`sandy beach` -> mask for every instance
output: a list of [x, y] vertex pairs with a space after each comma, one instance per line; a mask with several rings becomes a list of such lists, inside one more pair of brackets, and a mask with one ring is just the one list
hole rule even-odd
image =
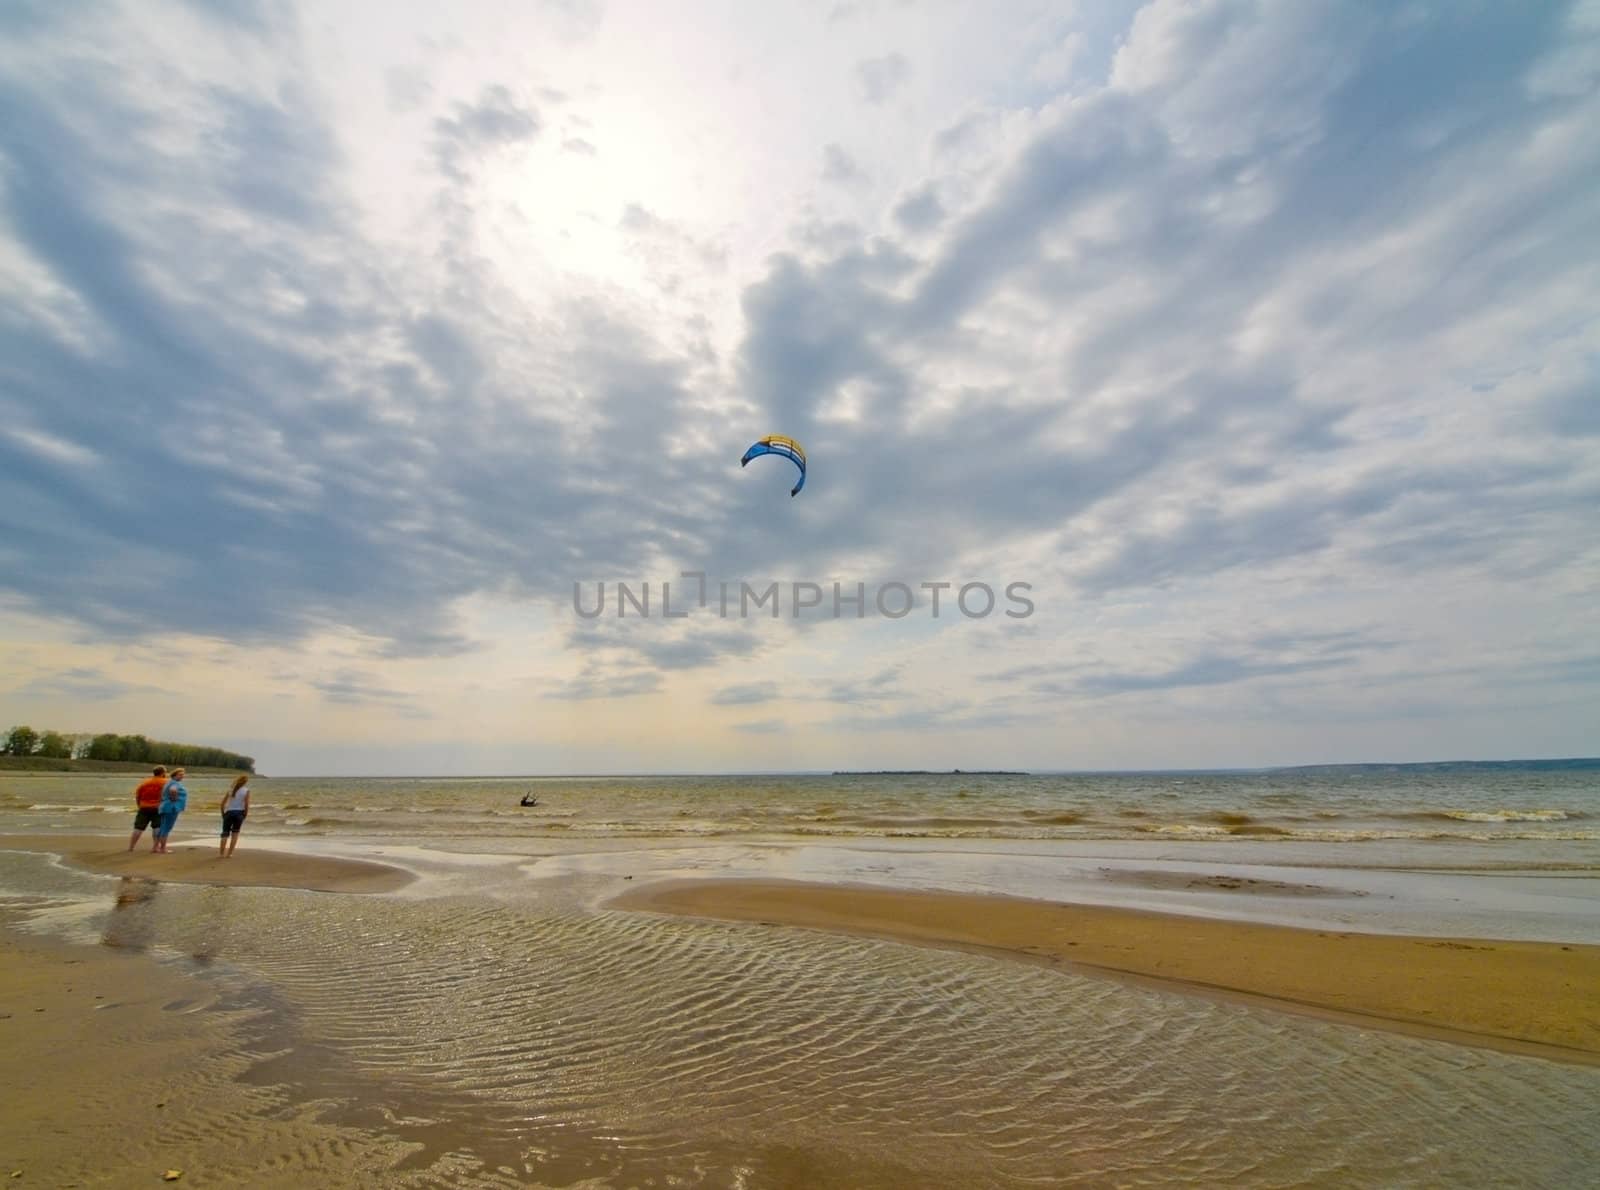
[[[1167, 1169], [1175, 1181], [1242, 1178], [1257, 1159], [1213, 1131], [1217, 1081], [1266, 1150], [1298, 1146], [1295, 1102], [1344, 1113], [1342, 1168], [1380, 1169], [1419, 1078], [1454, 1111], [1498, 1111], [1508, 1090], [1521, 1113], [1578, 1101], [1600, 1058], [1600, 946], [1559, 942], [1369, 933], [998, 895], [729, 875], [684, 880], [685, 853], [622, 849], [524, 858], [406, 849], [393, 865], [362, 858], [358, 844], [307, 855], [273, 842], [224, 861], [198, 840], [156, 856], [111, 834], [0, 837], [0, 850], [77, 884], [35, 905], [78, 903], [87, 912], [41, 930], [23, 901], [0, 917], [0, 1175], [21, 1169], [20, 1185], [122, 1186], [182, 1169], [184, 1185], [269, 1186], [636, 1184], [663, 1171], [745, 1168], [749, 1185], [924, 1187], [935, 1169], [953, 1185], [1010, 1185], [1075, 1170], [1065, 1181], [1113, 1185], [1123, 1161]], [[1235, 899], [1239, 915], [1283, 901], [1354, 904], [1327, 871], [1300, 879], [1103, 866], [1104, 888]], [[1457, 1180], [1470, 1161], [1447, 1144], [1429, 1157], [1431, 1175]], [[1582, 1153], [1547, 1148], [1536, 1155], [1557, 1185]], [[1352, 1059], [1367, 1074], [1347, 1095], [1327, 1080]], [[1158, 1103], [1199, 1079], [1183, 1096], [1208, 1105], [1197, 1115]], [[954, 1128], [940, 1125], [951, 1094], [968, 1107]], [[1521, 1063], [1482, 1085], [1484, 1062]], [[1263, 1046], [1296, 1059], [1256, 1064]], [[880, 1135], [870, 1122], [889, 1110], [895, 1123]], [[87, 884], [78, 871], [120, 878]]]
[[[1283, 1010], [1319, 1013], [1358, 1024], [1600, 1065], [1600, 1015], [1592, 992], [1600, 985], [1600, 947], [1548, 942], [1386, 935], [1285, 926], [1012, 897], [799, 882], [723, 879], [647, 884], [610, 902], [618, 908], [819, 929], [927, 945], [964, 948], [1086, 972], [1156, 980], [1193, 993], [1239, 995]], [[0, 848], [50, 852], [92, 872], [161, 881], [354, 893], [386, 893], [405, 887], [414, 877], [400, 868], [369, 861], [259, 849], [221, 860], [209, 847], [192, 843], [160, 856], [97, 836], [0, 837]], [[1316, 895], [1318, 888], [1242, 877], [1187, 880], [1207, 892], [1224, 886], [1240, 897]], [[1112, 873], [1114, 882], [1172, 889], [1183, 880], [1166, 872]]]
[[1283, 1009], [1317, 1012], [1372, 1026], [1600, 1065], [1600, 947], [1537, 942], [1392, 936], [1316, 930], [1012, 898], [783, 882], [710, 881], [669, 884], [626, 894], [614, 903], [619, 907], [861, 934], [929, 945], [971, 948], [1035, 962], [1158, 980], [1197, 992], [1237, 994]]
[[172, 1170], [182, 1185], [282, 1187], [375, 1184], [400, 1155], [391, 1142], [317, 1119], [276, 1086], [253, 1076], [272, 1051], [269, 1016], [258, 1003], [232, 1003], [185, 971], [130, 950], [73, 946], [11, 928], [15, 915], [0, 915], [0, 1081], [5, 1086], [0, 1134], [0, 1176], [8, 1186], [99, 1187], [157, 1184]]

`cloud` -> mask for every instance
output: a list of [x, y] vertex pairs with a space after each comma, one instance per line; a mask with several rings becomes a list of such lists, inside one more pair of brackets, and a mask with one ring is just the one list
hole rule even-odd
[[323, 695], [328, 701], [347, 705], [384, 706], [398, 707], [409, 703], [410, 693], [389, 687], [369, 673], [352, 669], [345, 669], [328, 678], [310, 680], [309, 685]]
[[35, 679], [27, 683], [17, 691], [17, 696], [24, 700], [63, 700], [94, 703], [118, 700], [132, 696], [147, 697], [155, 696], [170, 697], [172, 692], [152, 684], [126, 682], [108, 675], [99, 669], [90, 667], [71, 667], [59, 673]]
[[418, 108], [433, 94], [433, 88], [423, 69], [416, 65], [397, 65], [386, 70], [384, 76], [386, 96], [390, 109], [397, 112], [408, 112]]
[[904, 231], [913, 234], [930, 231], [943, 222], [946, 212], [932, 189], [925, 187], [907, 196], [894, 207], [893, 216], [896, 222]]
[[1205, 656], [1166, 671], [1151, 673], [1104, 673], [1084, 677], [1073, 685], [1074, 691], [1088, 695], [1111, 695], [1139, 691], [1162, 690], [1189, 687], [1223, 685], [1265, 676], [1279, 676], [1327, 669], [1349, 664], [1351, 659], [1338, 657], [1300, 661], [1252, 662], [1233, 657]]
[[828, 726], [838, 730], [863, 733], [904, 733], [919, 734], [994, 730], [1012, 727], [1038, 719], [1038, 711], [1014, 710], [998, 706], [983, 707], [965, 700], [958, 700], [937, 706], [926, 706], [890, 712], [854, 709], [829, 721]]
[[[0, 198], [10, 240], [75, 300], [92, 352], [48, 329], [42, 311], [0, 324], [13, 400], [31, 412], [30, 424], [0, 437], [0, 520], [28, 561], [7, 584], [27, 602], [114, 635], [193, 630], [241, 641], [293, 639], [334, 621], [390, 640], [385, 654], [460, 653], [464, 639], [438, 624], [451, 601], [486, 586], [549, 589], [552, 557], [583, 557], [587, 566], [620, 568], [667, 524], [693, 525], [695, 517], [661, 508], [652, 493], [682, 487], [679, 462], [664, 454], [641, 460], [619, 437], [590, 437], [619, 424], [663, 437], [676, 420], [684, 367], [603, 305], [574, 303], [554, 359], [523, 365], [518, 311], [463, 321], [463, 303], [433, 291], [427, 278], [391, 272], [335, 197], [340, 160], [316, 114], [202, 86], [194, 95], [206, 132], [141, 113], [132, 82], [109, 70], [73, 93], [70, 103], [44, 85], [6, 91], [0, 145], [14, 177]], [[458, 169], [479, 149], [530, 131], [530, 118], [492, 87], [485, 101], [441, 122], [439, 150]], [[550, 368], [583, 374], [583, 408], [570, 414], [548, 397]], [[135, 219], [133, 195], [164, 193], [175, 173], [184, 179], [171, 223], [147, 211]], [[461, 283], [482, 284], [484, 271], [474, 263], [454, 273]], [[164, 246], [181, 233], [187, 252], [175, 257]], [[63, 473], [62, 461], [95, 462]]]
[[494, 84], [484, 88], [475, 102], [456, 104], [451, 115], [434, 121], [434, 158], [442, 174], [457, 182], [465, 181], [472, 162], [493, 150], [530, 141], [538, 135], [542, 126], [537, 113], [519, 102], [504, 85]]
[[[1064, 618], [1140, 613], [1146, 626], [1206, 618], [1183, 650], [1141, 651], [1133, 635], [1091, 664], [1048, 633], [982, 666], [1080, 698], [1285, 682], [1400, 662], [1391, 652], [1204, 634], [1257, 601], [1325, 600], [1330, 634], [1456, 590], [1482, 601], [1510, 587], [1558, 637], [1591, 573], [1595, 462], [1597, 102], [1583, 58], [1595, 35], [1575, 10], [1521, 6], [1371, 8], [1156, 3], [1122, 29], [1077, 43], [1061, 28], [1001, 48], [1020, 78], [965, 79], [932, 116], [912, 110], [905, 56], [835, 59], [868, 103], [891, 106], [902, 148], [872, 154], [872, 182], [848, 151], [860, 129], [819, 109], [813, 140], [785, 144], [803, 200], [764, 180], [740, 201], [768, 222], [701, 213], [670, 185], [639, 182], [569, 108], [547, 138], [545, 79], [425, 94], [420, 74], [380, 62], [365, 82], [395, 103], [391, 142], [376, 146], [281, 6], [239, 4], [195, 29], [210, 40], [170, 71], [113, 11], [87, 22], [57, 6], [6, 6], [16, 67], [1, 81], [0, 586], [21, 607], [118, 641], [182, 632], [275, 646], [345, 629], [374, 642], [344, 693], [385, 702], [382, 662], [469, 650], [468, 596], [564, 605], [574, 580], [721, 575], [863, 581], [1030, 577]], [[572, 631], [574, 654], [594, 664], [550, 697], [585, 699], [669, 689], [678, 674], [736, 665], [801, 631], [827, 641], [816, 688], [841, 705], [893, 707], [877, 724], [1025, 723], [1005, 702], [972, 702], [915, 717], [896, 685], [852, 677], [855, 624], [797, 623]], [[747, 442], [768, 431], [794, 434], [813, 458], [806, 493], [789, 502], [780, 476], [736, 469]], [[548, 194], [597, 209], [554, 230]], [[706, 156], [683, 161], [684, 176], [736, 188]], [[507, 187], [487, 163], [511, 151], [528, 167]], [[593, 8], [555, 14], [572, 35], [594, 29]], [[595, 276], [553, 262], [560, 236]], [[89, 64], [89, 34], [127, 47]], [[926, 645], [962, 664], [952, 633]], [[552, 73], [574, 107], [590, 93]], [[250, 70], [241, 44], [272, 44]], [[1461, 651], [1491, 627], [1438, 645]]]
[[848, 186], [866, 182], [866, 175], [852, 156], [837, 143], [831, 143], [825, 147], [823, 176], [825, 180], [835, 184]]
[[591, 667], [578, 677], [558, 684], [546, 692], [545, 698], [573, 701], [605, 700], [655, 693], [661, 686], [661, 676], [655, 673], [642, 671], [618, 673], [600, 673]]
[[883, 105], [908, 81], [911, 72], [909, 61], [901, 53], [895, 52], [879, 57], [861, 60], [855, 65], [855, 76], [859, 94], [870, 105]]
[[100, 458], [94, 451], [76, 443], [47, 433], [16, 428], [3, 431], [19, 445], [40, 459], [71, 466], [85, 466], [94, 464]]
[[773, 681], [763, 681], [751, 683], [737, 684], [725, 687], [714, 693], [710, 700], [711, 704], [732, 706], [751, 705], [767, 702], [779, 698], [781, 691], [778, 683]]
[[820, 696], [826, 701], [847, 704], [876, 704], [888, 700], [910, 697], [910, 693], [898, 687], [901, 671], [899, 666], [891, 666], [867, 677], [833, 682]]

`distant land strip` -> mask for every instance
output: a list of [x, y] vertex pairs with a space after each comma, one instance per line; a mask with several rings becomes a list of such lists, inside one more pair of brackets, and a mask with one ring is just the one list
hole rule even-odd
[[842, 770], [833, 772], [832, 776], [925, 775], [949, 775], [982, 776], [1000, 775], [1011, 776], [1027, 776], [1032, 774], [1027, 771], [997, 770], [968, 770], [955, 769], [951, 770], [872, 770], [852, 771]]
[[[54, 772], [69, 773], [142, 773], [148, 775], [154, 766], [162, 761], [130, 761], [94, 760], [79, 758], [52, 758], [35, 755], [19, 756], [0, 754], [0, 771]], [[176, 766], [169, 762], [167, 767], [185, 767], [188, 775], [234, 775], [247, 769], [197, 765]]]

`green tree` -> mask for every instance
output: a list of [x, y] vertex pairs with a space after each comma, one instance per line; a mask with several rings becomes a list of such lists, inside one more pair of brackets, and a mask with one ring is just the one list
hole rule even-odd
[[47, 730], [40, 737], [37, 748], [37, 755], [47, 758], [56, 759], [65, 759], [70, 758], [72, 750], [71, 741], [59, 732], [52, 730]]
[[19, 725], [12, 728], [7, 739], [6, 750], [9, 754], [16, 756], [24, 756], [33, 754], [39, 740], [38, 734], [31, 726]]
[[104, 761], [118, 761], [123, 759], [121, 748], [121, 737], [113, 733], [102, 733], [93, 737], [85, 753], [88, 759]]

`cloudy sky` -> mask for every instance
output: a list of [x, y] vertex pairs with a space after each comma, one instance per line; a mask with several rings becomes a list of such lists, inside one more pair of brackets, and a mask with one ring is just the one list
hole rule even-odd
[[[1600, 753], [1600, 4], [1234, 2], [772, 3], [551, 0], [524, 3], [8, 0], [0, 25], [0, 722], [138, 732], [253, 751], [267, 773], [681, 771], [856, 767], [1167, 767]], [[733, 583], [867, 584], [867, 608], [752, 615], [661, 617], [659, 585], [686, 571]], [[1033, 615], [966, 617], [920, 583], [1029, 583]], [[806, 490], [791, 501], [792, 466], [739, 454], [769, 432], [797, 437], [812, 460]], [[655, 588], [651, 618], [615, 616], [616, 582]], [[910, 615], [879, 615], [872, 594], [891, 581], [920, 591]], [[606, 614], [575, 614], [574, 583], [590, 606], [606, 582]]]

